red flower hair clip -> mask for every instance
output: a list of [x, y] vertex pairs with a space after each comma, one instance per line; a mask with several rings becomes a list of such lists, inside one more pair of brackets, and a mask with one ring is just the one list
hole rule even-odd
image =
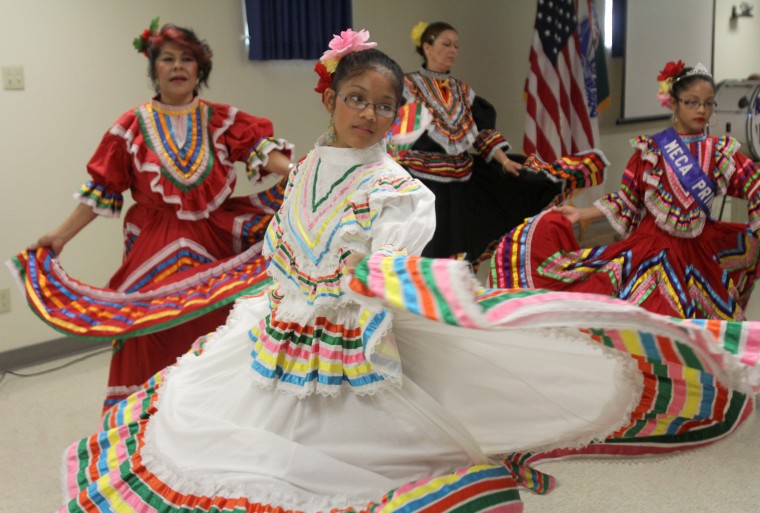
[[152, 19], [148, 28], [143, 31], [139, 37], [133, 39], [133, 45], [136, 50], [147, 57], [148, 55], [148, 50], [150, 46], [150, 38], [158, 32], [159, 24], [159, 17]]
[[659, 73], [657, 80], [662, 81], [677, 76], [684, 69], [685, 65], [683, 61], [679, 60], [677, 62], [671, 61], [667, 62], [665, 66]]
[[326, 66], [322, 61], [318, 61], [315, 66], [314, 70], [319, 76], [319, 80], [317, 86], [314, 90], [322, 95], [326, 89], [330, 88], [332, 81], [332, 74], [328, 71]]
[[657, 79], [659, 84], [657, 98], [660, 103], [663, 107], [669, 107], [670, 103], [670, 96], [672, 84], [675, 77], [682, 72], [685, 66], [684, 62], [680, 60], [676, 62], [672, 61], [667, 62], [664, 68], [658, 74]]

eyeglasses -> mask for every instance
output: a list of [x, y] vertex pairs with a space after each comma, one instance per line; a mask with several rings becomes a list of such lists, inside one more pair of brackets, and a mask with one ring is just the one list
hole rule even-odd
[[360, 111], [365, 110], [368, 106], [372, 106], [376, 115], [385, 118], [394, 118], [397, 110], [393, 105], [384, 103], [376, 104], [369, 102], [359, 95], [344, 95], [338, 94], [337, 96], [343, 99], [348, 107]]
[[697, 110], [700, 106], [704, 106], [706, 109], [711, 110], [717, 107], [717, 102], [710, 100], [702, 102], [695, 100], [684, 100], [680, 98], [676, 97], [675, 99], [680, 102], [684, 105], [691, 110]]

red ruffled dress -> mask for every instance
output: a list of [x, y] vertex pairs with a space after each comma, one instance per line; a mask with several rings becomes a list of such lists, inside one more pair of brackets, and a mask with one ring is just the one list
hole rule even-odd
[[651, 137], [643, 135], [632, 140], [635, 151], [624, 172], [620, 191], [605, 196], [595, 203], [623, 239], [610, 245], [591, 248], [580, 248], [570, 223], [561, 214], [550, 212], [534, 217], [512, 231], [501, 241], [492, 261], [491, 282], [500, 287], [538, 288], [562, 291], [587, 292], [616, 296], [658, 313], [681, 318], [708, 318], [741, 321], [756, 276], [760, 249], [756, 232], [760, 227], [760, 172], [752, 161], [738, 151], [738, 144], [732, 137], [681, 136], [706, 174], [716, 184], [716, 196], [723, 195], [748, 199], [749, 225], [710, 220], [663, 159], [661, 152]]
[[264, 260], [260, 253], [266, 226], [281, 204], [284, 185], [272, 181], [273, 186], [251, 196], [232, 197], [236, 181], [235, 162], [244, 162], [249, 180], [259, 182], [270, 152], [275, 149], [290, 153], [292, 145], [274, 138], [272, 123], [227, 106], [196, 98], [186, 106], [169, 106], [154, 100], [123, 114], [104, 137], [87, 166], [91, 178], [75, 196], [104, 217], [120, 217], [123, 191], [129, 190], [135, 202], [124, 217], [124, 259], [105, 289], [91, 288], [67, 276], [48, 249], [20, 255], [12, 261], [35, 312], [55, 328], [75, 336], [115, 339], [106, 406], [130, 394], [158, 370], [173, 363], [198, 337], [214, 330], [227, 317], [229, 303], [263, 278]]

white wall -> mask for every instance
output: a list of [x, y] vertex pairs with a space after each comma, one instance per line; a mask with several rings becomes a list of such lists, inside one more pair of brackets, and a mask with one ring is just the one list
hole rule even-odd
[[[3, 2], [0, 20], [0, 65], [23, 65], [26, 83], [25, 91], [0, 91], [0, 152], [3, 185], [0, 189], [0, 259], [4, 261], [62, 221], [75, 205], [72, 195], [86, 179], [85, 165], [102, 136], [121, 113], [149, 99], [152, 93], [147, 74], [147, 60], [133, 50], [131, 42], [156, 15], [163, 21], [195, 28], [201, 37], [208, 40], [215, 54], [209, 89], [204, 94], [208, 99], [232, 104], [243, 110], [274, 120], [276, 132], [294, 142], [299, 153], [308, 150], [326, 118], [313, 88], [313, 62], [252, 63], [247, 60], [243, 40], [242, 4], [240, 0], [120, 0], [104, 2], [100, 0], [40, 0], [33, 2]], [[104, 284], [121, 260], [121, 220], [98, 219], [70, 242], [62, 254], [62, 262], [71, 275], [92, 284]], [[60, 337], [32, 314], [4, 268], [0, 273], [0, 288], [12, 287], [12, 312], [0, 315], [0, 351]]]
[[716, 0], [715, 19], [715, 50], [714, 71], [716, 80], [731, 79], [742, 79], [753, 73], [760, 73], [760, 59], [756, 50], [760, 47], [760, 1], [752, 0], [744, 2], [754, 7], [754, 16], [750, 18], [741, 18], [731, 21], [731, 11], [733, 6], [739, 6], [741, 2], [733, 0]]
[[[26, 79], [25, 91], [0, 91], [0, 177], [0, 261], [9, 258], [46, 231], [56, 226], [75, 205], [71, 195], [86, 178], [84, 167], [101, 137], [122, 112], [147, 100], [152, 95], [146, 75], [146, 59], [134, 51], [130, 44], [153, 17], [195, 29], [214, 49], [214, 66], [206, 98], [234, 105], [253, 114], [272, 118], [277, 134], [294, 142], [299, 155], [307, 151], [328, 120], [313, 89], [316, 83], [312, 61], [257, 63], [248, 62], [242, 41], [243, 25], [241, 0], [37, 0], [33, 2], [4, 2], [0, 19], [0, 66], [23, 65]], [[497, 124], [518, 151], [521, 147], [525, 112], [522, 96], [537, 0], [354, 0], [354, 28], [367, 28], [381, 49], [398, 60], [405, 70], [415, 70], [421, 63], [409, 39], [410, 28], [418, 21], [450, 21], [460, 32], [461, 52], [454, 74], [470, 83], [476, 91], [494, 104], [499, 114]], [[61, 257], [70, 275], [92, 284], [102, 284], [118, 266], [121, 256], [120, 221], [100, 218], [69, 243]], [[602, 148], [612, 163], [603, 189], [616, 190], [622, 169], [631, 152], [627, 140], [634, 134], [659, 128], [658, 124], [618, 125], [622, 63], [609, 60], [613, 104], [601, 116]], [[716, 61], [717, 78], [740, 78], [760, 67], [755, 58], [758, 18], [740, 20], [735, 31], [718, 23]], [[59, 337], [31, 313], [6, 270], [0, 273], [0, 288], [12, 287], [12, 312], [0, 315], [0, 352]], [[728, 19], [732, 2], [718, 0], [718, 17]], [[653, 102], [656, 84], [653, 77]]]

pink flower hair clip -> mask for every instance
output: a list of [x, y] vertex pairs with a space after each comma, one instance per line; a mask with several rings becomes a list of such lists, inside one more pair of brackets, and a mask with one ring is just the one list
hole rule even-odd
[[667, 108], [670, 104], [670, 96], [672, 84], [675, 77], [682, 72], [685, 66], [684, 62], [680, 60], [676, 62], [672, 61], [667, 62], [664, 68], [659, 73], [657, 77], [658, 85], [659, 83], [657, 98], [661, 105]]
[[334, 35], [333, 39], [328, 43], [329, 50], [325, 51], [320, 59], [315, 66], [315, 71], [320, 76], [315, 92], [322, 93], [332, 85], [332, 76], [336, 69], [340, 60], [348, 54], [376, 47], [377, 43], [368, 41], [369, 37], [369, 31], [362, 29], [356, 32], [351, 29], [347, 29], [338, 35]]

